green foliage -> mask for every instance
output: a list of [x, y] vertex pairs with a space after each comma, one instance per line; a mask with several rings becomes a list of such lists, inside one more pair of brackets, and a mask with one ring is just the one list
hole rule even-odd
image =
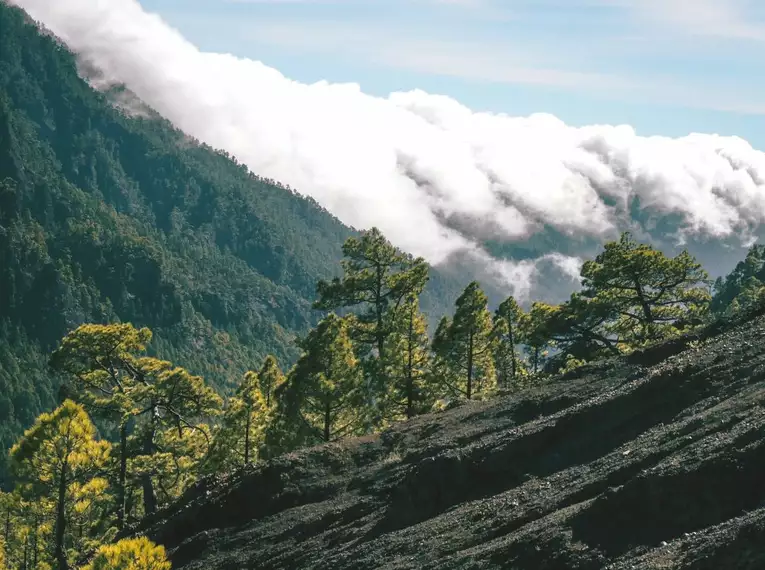
[[265, 377], [251, 371], [246, 374], [234, 397], [230, 398], [219, 427], [215, 433], [213, 445], [204, 469], [209, 472], [230, 471], [257, 460], [265, 443], [266, 432], [271, 422], [276, 401], [274, 396], [268, 398], [264, 392], [271, 393], [283, 383], [283, 377], [275, 360], [269, 356], [263, 366]]
[[275, 391], [285, 382], [285, 377], [277, 362], [276, 358], [272, 355], [268, 355], [265, 360], [257, 376], [260, 390], [265, 399], [266, 407], [271, 408], [275, 403]]
[[492, 335], [494, 353], [493, 354], [498, 386], [505, 389], [518, 387], [526, 372], [518, 348], [521, 343], [522, 337], [521, 325], [524, 321], [526, 316], [523, 310], [517, 302], [514, 297], [510, 296], [501, 303], [495, 312]]
[[731, 315], [750, 310], [761, 305], [765, 299], [765, 246], [755, 244], [749, 250], [745, 259], [737, 264], [731, 273], [723, 278], [718, 278], [714, 285], [714, 294], [711, 304], [712, 313]]
[[41, 500], [41, 506], [49, 505], [55, 518], [54, 535], [51, 547], [46, 554], [61, 569], [67, 568], [71, 557], [70, 548], [78, 550], [82, 547], [82, 535], [71, 531], [71, 516], [67, 516], [67, 511], [73, 509], [81, 514], [88, 509], [95, 496], [102, 492], [105, 486], [95, 475], [107, 462], [111, 446], [108, 442], [96, 440], [96, 429], [82, 406], [67, 399], [61, 406], [51, 413], [43, 413], [35, 423], [12, 448], [10, 453], [12, 469], [22, 496]]
[[90, 563], [80, 569], [82, 570], [171, 570], [171, 565], [167, 560], [164, 547], [155, 545], [145, 537], [130, 539], [123, 539], [114, 544], [101, 546]]
[[193, 480], [196, 463], [208, 452], [209, 430], [200, 422], [217, 414], [222, 404], [220, 397], [201, 378], [168, 362], [141, 355], [153, 336], [148, 328], [137, 329], [129, 324], [103, 325], [86, 324], [69, 333], [50, 359], [72, 382], [71, 393], [88, 408], [92, 414], [116, 426], [119, 440], [118, 460], [113, 462], [111, 470], [117, 497], [117, 525], [124, 525], [131, 480], [140, 480], [144, 496], [143, 509], [151, 513], [156, 507], [158, 488], [161, 503], [167, 502], [179, 494]]
[[353, 324], [354, 339], [360, 346], [362, 354], [375, 349], [377, 358], [385, 352], [385, 342], [393, 332], [396, 321], [396, 313], [410, 296], [419, 296], [428, 280], [428, 268], [423, 258], [416, 258], [397, 249], [375, 228], [362, 233], [360, 238], [350, 237], [343, 246], [344, 258], [342, 262], [343, 277], [334, 279], [330, 282], [320, 281], [317, 287], [318, 299], [313, 306], [319, 309], [330, 310], [350, 307], [359, 309]]
[[612, 325], [617, 317], [616, 309], [609, 301], [602, 297], [587, 298], [580, 293], [574, 293], [566, 303], [558, 306], [553, 306], [541, 303], [532, 308], [533, 317], [531, 325], [535, 343], [542, 342], [544, 346], [560, 351], [564, 354], [579, 359], [590, 360], [609, 355], [618, 355], [626, 347], [621, 342], [619, 337], [612, 332]]
[[619, 241], [607, 243], [602, 253], [593, 260], [585, 262], [581, 271], [584, 298], [595, 302], [598, 307], [606, 307], [614, 313], [606, 329], [622, 342], [634, 348], [672, 336], [685, 329], [700, 324], [709, 306], [708, 276], [697, 261], [685, 250], [672, 259], [649, 245], [636, 243], [628, 233], [624, 233]]
[[387, 390], [385, 395], [384, 410], [383, 414], [386, 420], [393, 421], [418, 415], [431, 409], [436, 395], [435, 379], [431, 373], [430, 341], [428, 337], [425, 316], [420, 312], [417, 298], [413, 293], [400, 307], [395, 316], [391, 334], [385, 346], [385, 351], [381, 360]]
[[50, 515], [52, 510], [50, 502], [43, 499], [31, 500], [23, 498], [18, 490], [12, 493], [0, 493], [0, 544], [5, 546], [0, 548], [0, 555], [4, 555], [4, 559], [8, 569], [13, 569], [29, 567], [37, 569], [51, 569], [48, 563], [50, 559], [48, 547], [52, 534], [52, 519]]
[[496, 378], [494, 366], [494, 341], [492, 333], [492, 318], [488, 308], [488, 299], [477, 282], [471, 282], [456, 302], [456, 308], [453, 320], [442, 322], [434, 340], [434, 349], [450, 372], [443, 380], [451, 393], [464, 395], [468, 399], [483, 391], [490, 391], [496, 386]]
[[365, 427], [364, 420], [365, 413], [361, 371], [351, 341], [348, 320], [331, 313], [300, 343], [304, 352], [290, 373], [279, 394], [279, 411], [281, 424], [277, 427], [292, 442], [291, 446], [332, 441], [351, 435], [362, 433]]

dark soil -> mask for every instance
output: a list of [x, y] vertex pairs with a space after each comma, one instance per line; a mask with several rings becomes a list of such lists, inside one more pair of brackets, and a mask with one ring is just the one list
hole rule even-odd
[[765, 570], [765, 320], [760, 317], [743, 324], [674, 341], [630, 356], [586, 367], [538, 388], [402, 423], [378, 436], [293, 453], [225, 479], [206, 479], [191, 489], [179, 503], [144, 526], [149, 537], [168, 546], [176, 570], [429, 568], [438, 569], [622, 569]]

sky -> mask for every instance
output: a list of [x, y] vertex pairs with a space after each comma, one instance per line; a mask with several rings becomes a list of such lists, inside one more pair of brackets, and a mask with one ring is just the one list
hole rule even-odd
[[631, 124], [639, 134], [679, 136], [694, 132], [741, 136], [760, 149], [765, 148], [765, 2], [754, 0], [142, 0], [145, 9], [156, 12], [204, 51], [227, 52], [261, 61], [295, 80], [309, 83], [321, 80], [359, 83], [364, 92], [380, 96], [416, 88], [453, 97], [474, 110], [523, 115], [539, 112], [551, 113], [570, 125]]
[[763, 134], [765, 59], [760, 56], [765, 36], [760, 21], [765, 3], [728, 0], [334, 0], [12, 0], [61, 38], [97, 76], [87, 76], [96, 88], [123, 83], [139, 100], [119, 102], [128, 113], [141, 113], [143, 101], [191, 137], [232, 154], [258, 175], [278, 180], [311, 197], [345, 223], [361, 230], [377, 226], [396, 247], [522, 298], [551, 298], [576, 286], [580, 264], [625, 230], [673, 255], [685, 247], [716, 276], [727, 273], [753, 243], [765, 237], [765, 151]]

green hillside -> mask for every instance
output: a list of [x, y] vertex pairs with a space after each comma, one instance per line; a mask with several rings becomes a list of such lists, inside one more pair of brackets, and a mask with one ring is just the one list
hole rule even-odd
[[[192, 140], [160, 118], [128, 117], [78, 76], [74, 56], [53, 37], [41, 33], [22, 11], [0, 2], [0, 448], [5, 449], [41, 411], [52, 408], [58, 385], [47, 365], [48, 353], [68, 330], [83, 322], [131, 322], [154, 330], [153, 352], [190, 369], [223, 389], [270, 352], [286, 364], [296, 357], [295, 335], [307, 332], [318, 316], [311, 309], [317, 280], [338, 273], [342, 242], [353, 232], [310, 199], [253, 174], [229, 156]], [[455, 299], [458, 287], [436, 277], [424, 302], [436, 313]]]

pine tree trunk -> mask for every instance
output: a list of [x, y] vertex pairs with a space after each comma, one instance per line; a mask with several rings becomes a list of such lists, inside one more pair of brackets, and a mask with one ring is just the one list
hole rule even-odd
[[508, 338], [510, 346], [511, 352], [511, 383], [515, 383], [516, 379], [517, 369], [517, 364], [515, 350], [513, 329], [512, 322], [508, 320]]
[[120, 461], [117, 490], [117, 525], [119, 529], [124, 528], [125, 520], [126, 487], [127, 473], [127, 436], [128, 426], [124, 421], [120, 427]]
[[248, 409], [247, 418], [245, 432], [245, 438], [244, 461], [245, 467], [249, 463], [250, 449], [250, 431], [251, 417], [251, 413]]
[[56, 508], [55, 537], [54, 556], [57, 565], [56, 570], [68, 570], [68, 562], [67, 562], [64, 542], [65, 538], [66, 524], [65, 505], [67, 485], [67, 464], [65, 461], [62, 465], [59, 477], [58, 494]]
[[39, 546], [39, 542], [38, 538], [40, 522], [37, 514], [35, 516], [34, 530], [33, 541], [33, 564], [32, 568], [37, 569], [38, 567]]
[[472, 331], [469, 335], [469, 339], [467, 361], [467, 380], [466, 395], [468, 400], [470, 400], [472, 395], [473, 364], [474, 355], [473, 352], [473, 334]]
[[324, 441], [329, 442], [331, 433], [330, 431], [331, 417], [331, 410], [330, 403], [328, 400], [325, 404], [324, 417]]
[[[152, 479], [150, 474], [144, 474], [141, 478], [143, 493], [144, 515], [154, 514], [157, 509], [157, 502]], [[155, 421], [155, 417], [157, 413], [156, 407], [153, 404], [151, 414], [150, 425], [144, 440], [143, 447], [143, 453], [148, 456], [153, 455], [154, 451]]]
[[413, 359], [413, 353], [415, 348], [413, 343], [414, 329], [413, 314], [410, 314], [409, 324], [407, 354], [407, 385], [406, 389], [407, 393], [407, 401], [406, 414], [407, 418], [412, 418], [414, 414], [413, 405], [414, 396]]

